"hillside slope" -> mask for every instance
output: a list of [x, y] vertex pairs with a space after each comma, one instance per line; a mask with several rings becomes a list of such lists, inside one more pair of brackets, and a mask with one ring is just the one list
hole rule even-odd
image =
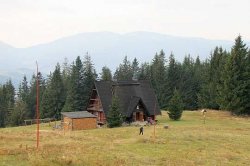
[[[144, 135], [139, 137], [139, 127], [123, 127], [111, 129], [107, 128], [69, 132], [65, 132], [57, 130], [52, 130], [52, 127], [47, 124], [42, 124], [40, 133], [41, 137], [40, 148], [36, 151], [36, 126], [17, 127], [0, 129], [0, 165], [96, 165], [247, 165], [250, 161], [249, 150], [250, 152], [250, 135], [249, 133], [250, 119], [244, 118], [232, 117], [228, 112], [210, 111], [207, 112], [207, 118], [205, 126], [203, 123], [201, 112], [191, 111], [185, 111], [181, 121], [170, 121], [164, 111], [162, 116], [157, 117], [159, 123], [156, 127], [156, 137], [153, 136], [154, 130], [153, 126], [144, 127]], [[169, 129], [162, 128], [167, 122]]]

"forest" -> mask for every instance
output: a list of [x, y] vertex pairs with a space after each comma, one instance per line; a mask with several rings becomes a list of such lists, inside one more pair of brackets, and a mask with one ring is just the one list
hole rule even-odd
[[60, 112], [65, 111], [82, 111], [86, 106], [95, 80], [149, 80], [156, 93], [160, 106], [163, 110], [167, 110], [169, 106], [169, 102], [176, 90], [182, 100], [181, 104], [185, 110], [196, 110], [200, 108], [204, 108], [229, 111], [234, 115], [250, 115], [250, 50], [239, 35], [235, 40], [235, 42], [230, 51], [226, 51], [221, 47], [214, 48], [210, 55], [206, 60], [202, 61], [198, 57], [194, 58], [189, 55], [185, 56], [182, 62], [179, 62], [175, 59], [174, 52], [167, 57], [162, 49], [155, 54], [151, 62], [145, 62], [141, 63], [135, 58], [131, 61], [125, 56], [123, 61], [116, 69], [113, 74], [111, 70], [106, 66], [103, 67], [101, 73], [97, 74], [93, 63], [91, 57], [88, 53], [82, 57], [78, 56], [74, 61], [70, 63], [65, 59], [64, 63], [56, 65], [54, 71], [47, 76], [44, 76], [39, 72], [38, 76], [33, 75], [31, 80], [27, 80], [25, 75], [17, 90], [14, 87], [11, 80], [7, 80], [5, 84], [0, 85], [0, 127], [23, 125], [25, 119], [34, 119], [36, 107], [36, 79], [39, 79], [39, 102], [40, 118], [60, 118]]

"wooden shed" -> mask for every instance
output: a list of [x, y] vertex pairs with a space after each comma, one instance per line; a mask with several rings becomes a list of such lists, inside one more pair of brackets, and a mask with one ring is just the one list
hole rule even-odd
[[62, 115], [63, 125], [64, 130], [79, 130], [92, 129], [97, 128], [97, 120], [96, 116], [86, 111], [79, 111], [77, 112], [61, 112]]

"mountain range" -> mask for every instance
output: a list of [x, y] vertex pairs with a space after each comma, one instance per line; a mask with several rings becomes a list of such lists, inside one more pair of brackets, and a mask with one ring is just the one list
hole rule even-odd
[[225, 50], [230, 50], [234, 42], [233, 41], [217, 40], [212, 40], [200, 38], [183, 37], [173, 36], [158, 33], [148, 32], [135, 32], [124, 34], [120, 34], [109, 32], [90, 32], [88, 33], [83, 33], [59, 39], [52, 42], [37, 45], [25, 48], [16, 48], [2, 42], [0, 42], [0, 59], [1, 63], [0, 68], [0, 84], [11, 78], [16, 86], [21, 80], [24, 74], [29, 78], [36, 70], [36, 61], [38, 62], [40, 71], [46, 74], [53, 70], [58, 61], [61, 65], [65, 58], [67, 58], [70, 64], [78, 56], [82, 57], [88, 52], [97, 71], [100, 72], [102, 67], [106, 65], [113, 71], [122, 61], [126, 55], [132, 61], [135, 56], [139, 62], [150, 62], [153, 58], [156, 52], [159, 52], [162, 48], [166, 54], [166, 58], [172, 52], [178, 61], [182, 61], [185, 55], [190, 54], [193, 58], [199, 56], [202, 61], [209, 57], [212, 50], [217, 46], [222, 46]]

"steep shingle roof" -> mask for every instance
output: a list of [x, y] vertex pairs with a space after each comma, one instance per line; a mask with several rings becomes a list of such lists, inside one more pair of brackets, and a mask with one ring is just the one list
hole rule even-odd
[[111, 106], [112, 98], [112, 82], [110, 81], [95, 81], [95, 85], [96, 89], [101, 101], [101, 105], [102, 104], [105, 115], [107, 115], [109, 108], [110, 104]]
[[82, 118], [96, 118], [96, 116], [86, 111], [78, 111], [76, 112], [61, 112], [61, 114], [65, 116], [73, 119]]
[[130, 102], [127, 108], [126, 115], [126, 116], [130, 116], [133, 111], [139, 102], [141, 98], [140, 97], [132, 96], [130, 100]]
[[157, 100], [154, 91], [151, 86], [149, 82], [150, 81], [120, 81], [116, 82], [108, 81], [97, 81], [96, 80], [95, 85], [97, 92], [100, 97], [104, 112], [105, 112], [106, 115], [108, 111], [112, 101], [112, 96], [116, 94], [119, 100], [121, 109], [124, 115], [125, 115], [129, 117], [139, 101], [143, 104], [147, 111], [149, 115], [154, 115], [154, 114], [158, 115], [161, 114]]

